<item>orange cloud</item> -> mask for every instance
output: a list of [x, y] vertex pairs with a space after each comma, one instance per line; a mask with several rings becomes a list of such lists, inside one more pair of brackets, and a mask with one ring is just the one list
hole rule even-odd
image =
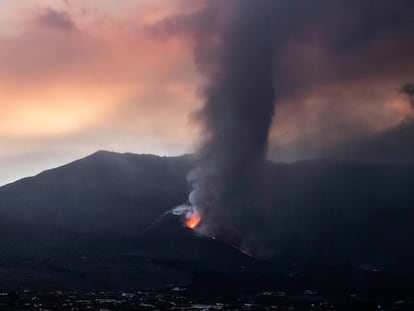
[[[139, 123], [139, 119], [157, 118], [138, 113], [152, 108], [147, 106], [158, 105], [162, 107], [164, 102], [176, 102], [179, 107], [183, 101], [192, 106], [188, 99], [196, 86], [193, 81], [198, 79], [192, 67], [191, 51], [184, 47], [184, 43], [177, 40], [160, 41], [151, 39], [141, 27], [141, 21], [130, 18], [119, 25], [109, 26], [105, 25], [101, 31], [78, 26], [76, 19], [72, 20], [69, 14], [47, 8], [38, 10], [40, 15], [33, 19], [41, 23], [28, 23], [32, 27], [23, 30], [19, 35], [8, 37], [0, 37], [0, 66], [4, 69], [0, 75], [0, 99], [3, 111], [1, 131], [8, 134], [42, 133], [43, 134], [74, 130], [91, 125], [109, 111], [115, 115], [119, 106], [122, 115], [126, 101], [136, 97], [136, 101], [130, 101], [131, 111], [137, 112], [135, 122]], [[90, 21], [84, 25], [92, 27]], [[169, 117], [174, 120], [174, 112]], [[169, 97], [164, 99], [160, 93]], [[186, 89], [186, 93], [177, 91]], [[191, 100], [196, 100], [194, 95]]]
[[61, 154], [66, 150], [75, 158], [98, 149], [171, 154], [191, 151], [192, 126], [188, 116], [198, 108], [200, 100], [196, 95], [198, 77], [192, 65], [192, 55], [187, 43], [180, 38], [165, 40], [154, 40], [145, 28], [147, 22], [177, 10], [189, 9], [188, 1], [178, 1], [172, 5], [159, 1], [125, 1], [113, 10], [113, 1], [68, 1], [67, 5], [62, 1], [43, 1], [42, 6], [30, 1], [9, 1], [9, 6], [4, 6], [8, 11], [9, 23], [16, 25], [9, 31], [0, 33], [0, 137], [1, 157], [20, 157], [24, 154]]
[[[66, 161], [68, 153], [73, 159], [99, 149], [166, 154], [192, 152], [197, 138], [197, 125], [191, 121], [191, 115], [198, 110], [203, 100], [196, 93], [202, 82], [193, 64], [192, 47], [188, 37], [177, 35], [155, 37], [148, 29], [149, 25], [177, 13], [184, 14], [194, 11], [201, 2], [190, 0], [127, 0], [123, 1], [101, 0], [41, 0], [2, 0], [0, 7], [0, 171], [13, 156], [22, 160], [25, 154], [37, 154], [27, 158], [42, 164], [39, 169], [47, 169], [46, 163], [52, 163], [48, 155], [55, 154], [59, 160], [53, 160], [53, 165]], [[279, 68], [293, 81], [306, 81], [306, 86], [298, 92], [292, 87], [292, 93], [283, 95], [283, 101], [278, 104], [271, 135], [271, 145], [276, 147], [307, 139], [320, 142], [336, 139], [345, 139], [356, 134], [375, 132], [393, 125], [412, 113], [407, 101], [396, 94], [395, 88], [409, 81], [410, 75], [401, 77], [399, 68], [389, 67], [386, 78], [380, 77], [374, 82], [363, 76], [350, 83], [347, 73], [348, 66], [333, 69], [320, 66], [326, 59], [325, 51], [316, 44], [291, 41], [278, 52]], [[385, 39], [378, 38], [375, 48], [386, 56]], [[326, 77], [343, 76], [335, 83], [322, 80]], [[363, 58], [359, 58], [357, 49], [355, 59], [364, 67]], [[48, 161], [40, 161], [42, 153]], [[330, 64], [338, 63], [333, 59]]]

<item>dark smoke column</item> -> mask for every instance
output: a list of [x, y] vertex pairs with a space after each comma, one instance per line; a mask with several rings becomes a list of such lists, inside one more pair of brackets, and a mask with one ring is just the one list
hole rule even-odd
[[401, 89], [401, 90], [408, 98], [410, 102], [412, 108], [414, 108], [414, 84], [412, 83], [406, 83]]
[[263, 202], [261, 195], [261, 175], [267, 148], [268, 135], [274, 110], [274, 91], [273, 82], [274, 34], [275, 0], [252, 1], [248, 0], [227, 0], [225, 1], [208, 1], [200, 17], [200, 22], [195, 51], [196, 62], [200, 71], [208, 79], [204, 89], [205, 103], [199, 116], [204, 125], [205, 133], [204, 141], [200, 148], [197, 166], [188, 176], [193, 191], [190, 195], [190, 203], [200, 211], [203, 221], [199, 230], [211, 236], [220, 236], [238, 244], [245, 235], [254, 234], [255, 226], [259, 226], [261, 209]]

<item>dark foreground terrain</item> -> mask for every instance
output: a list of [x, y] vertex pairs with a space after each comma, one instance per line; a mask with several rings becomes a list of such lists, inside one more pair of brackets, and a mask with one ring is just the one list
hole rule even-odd
[[201, 235], [184, 226], [181, 217], [171, 213], [171, 209], [185, 202], [188, 194], [186, 175], [191, 166], [191, 156], [164, 158], [155, 156], [98, 152], [91, 156], [0, 188], [0, 293], [0, 309], [5, 310], [136, 310], [154, 309], [225, 310], [264, 309], [295, 310], [414, 310], [414, 249], [412, 245], [414, 213], [414, 164], [370, 163], [324, 160], [318, 160], [287, 164], [268, 163], [265, 190], [270, 207], [259, 217], [265, 220], [260, 227], [266, 235], [263, 245], [251, 256], [230, 243]]
[[164, 290], [140, 291], [96, 291], [85, 292], [77, 291], [64, 291], [54, 290], [41, 292], [24, 289], [7, 293], [0, 293], [0, 310], [77, 310], [81, 311], [86, 310], [114, 311], [121, 310], [308, 310], [362, 310], [366, 311], [373, 310], [414, 310], [414, 300], [403, 296], [399, 299], [370, 299], [359, 296], [353, 293], [344, 296], [324, 297], [311, 290], [306, 290], [302, 293], [291, 293], [283, 291], [263, 291], [259, 292], [249, 291], [229, 292], [223, 289], [221, 294], [216, 294], [193, 292], [186, 288], [172, 287]]

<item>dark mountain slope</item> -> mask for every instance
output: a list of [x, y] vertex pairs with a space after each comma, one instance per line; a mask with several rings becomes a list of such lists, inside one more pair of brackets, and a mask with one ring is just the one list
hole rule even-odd
[[381, 132], [352, 142], [332, 149], [328, 155], [338, 158], [347, 159], [354, 159], [378, 162], [405, 162], [414, 163], [414, 120], [409, 119], [393, 127], [387, 129]]
[[38, 229], [53, 227], [62, 231], [66, 230], [82, 233], [128, 233], [141, 231], [166, 210], [182, 202], [187, 196], [185, 175], [189, 166], [189, 157], [165, 158], [149, 155], [120, 154], [101, 151], [85, 158], [55, 169], [44, 172], [34, 177], [24, 179], [0, 188], [0, 218], [3, 226], [26, 226]]
[[[185, 202], [187, 195], [186, 175], [191, 165], [191, 157], [187, 156], [174, 158], [104, 152], [97, 152], [91, 156], [0, 188], [0, 265], [10, 267], [24, 267], [28, 269], [57, 269], [73, 275], [86, 275], [108, 269], [116, 275], [123, 271], [118, 284], [134, 283], [138, 274], [143, 285], [154, 282], [154, 274], [160, 276], [155, 285], [176, 280], [189, 280], [192, 272], [188, 267], [202, 267], [204, 272], [213, 266], [216, 272], [230, 257], [235, 266], [227, 266], [229, 270], [249, 265], [251, 260], [222, 242], [195, 236], [175, 220], [153, 222], [171, 208]], [[414, 164], [370, 163], [324, 160], [314, 160], [289, 164], [268, 163], [264, 193], [269, 207], [257, 211], [257, 217], [251, 220], [251, 230], [257, 237], [250, 250], [280, 263], [314, 263], [345, 268], [350, 267], [367, 270], [382, 269], [395, 273], [414, 275], [412, 264], [414, 256], [411, 239], [414, 234], [414, 194], [411, 188], [414, 183]]]
[[334, 142], [320, 141], [319, 137], [308, 136], [284, 146], [280, 146], [271, 150], [270, 153], [276, 161], [296, 161], [306, 159], [322, 158], [320, 157], [354, 161], [400, 163], [414, 163], [414, 120], [410, 118], [396, 125], [374, 134], [353, 138], [337, 143], [336, 140]]
[[414, 193], [411, 188], [414, 183], [414, 164], [369, 163], [323, 160], [315, 160], [283, 165], [270, 165], [268, 172], [269, 193], [272, 193], [272, 208], [264, 212], [264, 218], [273, 220], [267, 230], [277, 255], [281, 253], [302, 260], [313, 260], [339, 263], [368, 269], [387, 266], [388, 269], [414, 272], [410, 263], [414, 258], [414, 252], [409, 241], [414, 232], [412, 224], [414, 219]]

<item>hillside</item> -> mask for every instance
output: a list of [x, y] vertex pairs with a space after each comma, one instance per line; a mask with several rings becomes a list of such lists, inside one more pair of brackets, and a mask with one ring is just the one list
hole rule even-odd
[[296, 161], [306, 159], [323, 158], [327, 158], [350, 161], [357, 161], [383, 163], [402, 163], [413, 164], [414, 160], [414, 142], [412, 138], [414, 137], [414, 119], [408, 118], [395, 125], [374, 133], [361, 136], [352, 137], [342, 140], [324, 141], [316, 136], [309, 135], [283, 146], [273, 147], [270, 151], [272, 158], [278, 161]]
[[[240, 265], [257, 267], [257, 263], [218, 241], [207, 240], [180, 226], [177, 220], [167, 221], [165, 226], [155, 221], [173, 207], [185, 202], [187, 195], [186, 174], [191, 166], [191, 157], [160, 157], [149, 155], [122, 154], [100, 151], [85, 158], [0, 188], [0, 265], [8, 268], [7, 272], [0, 269], [0, 276], [5, 279], [15, 272], [22, 279], [34, 280], [33, 273], [46, 270], [53, 282], [62, 283], [100, 285], [131, 284], [147, 286], [179, 282], [189, 283], [195, 270], [188, 270], [188, 260], [192, 269], [213, 269], [218, 275], [225, 270], [239, 272]], [[254, 251], [258, 256], [280, 263], [318, 264], [340, 267], [350, 267], [368, 271], [380, 269], [392, 273], [414, 275], [411, 265], [414, 258], [410, 237], [414, 235], [414, 195], [411, 188], [414, 183], [414, 164], [370, 163], [323, 160], [314, 160], [288, 164], [267, 163], [265, 190], [268, 207], [257, 212], [259, 222], [252, 222], [252, 227], [260, 238]], [[231, 256], [233, 262], [244, 262], [236, 266], [226, 266]], [[103, 273], [112, 277], [97, 277]], [[138, 284], [136, 275], [140, 275]]]
[[165, 158], [149, 155], [119, 154], [110, 152], [100, 151], [87, 157], [56, 169], [46, 171], [34, 177], [24, 179], [0, 188], [0, 218], [3, 223], [2, 227], [9, 225], [25, 226], [38, 230], [44, 228], [54, 228], [82, 233], [129, 233], [138, 232], [150, 224], [163, 212], [183, 202], [187, 194], [185, 174], [189, 167], [189, 161], [188, 157]]

